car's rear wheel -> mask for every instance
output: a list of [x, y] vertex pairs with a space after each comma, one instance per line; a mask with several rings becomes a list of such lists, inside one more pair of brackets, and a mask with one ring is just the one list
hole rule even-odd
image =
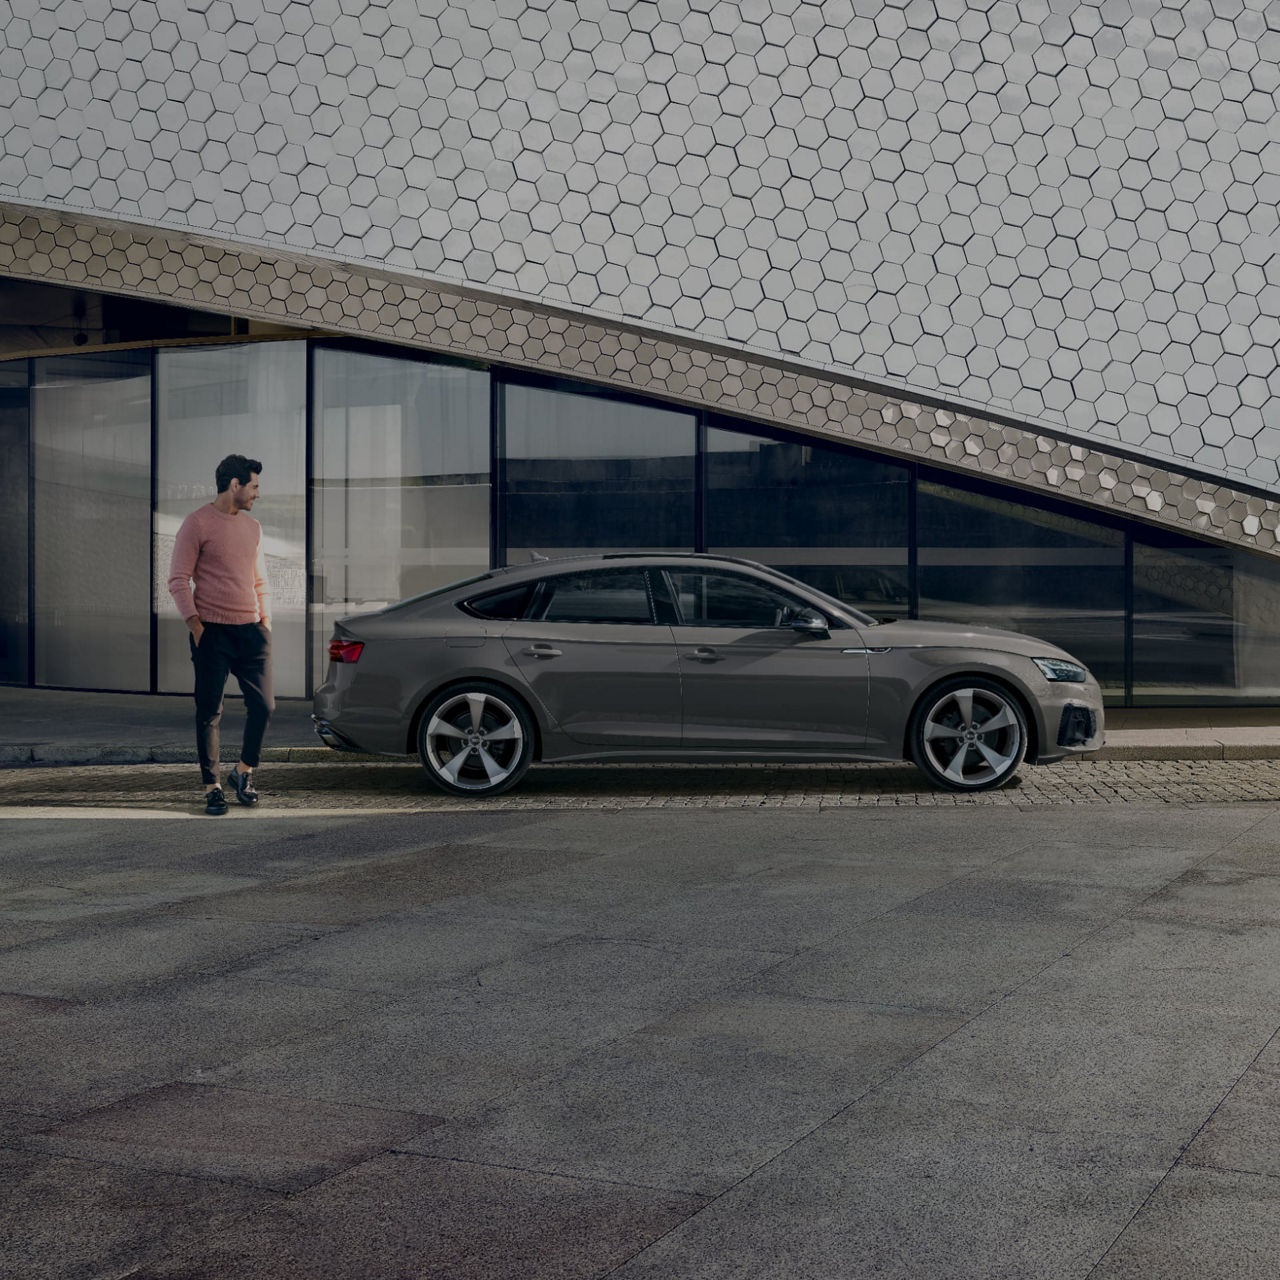
[[944, 788], [960, 791], [978, 791], [1001, 787], [1014, 776], [1026, 753], [1028, 736], [1024, 713], [1013, 695], [997, 683], [979, 676], [952, 680], [929, 692], [915, 709], [908, 737], [912, 759], [931, 781]]
[[479, 680], [447, 689], [434, 697], [424, 710], [418, 730], [419, 756], [431, 782], [446, 793], [474, 797], [498, 795], [516, 785], [528, 769], [533, 756], [534, 732], [531, 716], [521, 701], [501, 686]]

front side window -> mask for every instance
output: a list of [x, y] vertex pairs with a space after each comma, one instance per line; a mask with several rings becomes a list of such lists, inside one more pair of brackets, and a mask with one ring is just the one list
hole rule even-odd
[[555, 576], [542, 582], [535, 597], [532, 615], [546, 622], [648, 625], [652, 620], [645, 572], [641, 569], [584, 572]]
[[762, 629], [784, 626], [796, 610], [810, 608], [803, 601], [750, 579], [731, 574], [699, 572], [671, 572], [670, 577], [674, 588], [683, 625]]

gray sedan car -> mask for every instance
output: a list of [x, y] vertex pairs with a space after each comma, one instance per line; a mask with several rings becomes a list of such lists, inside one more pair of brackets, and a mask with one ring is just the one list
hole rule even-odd
[[341, 619], [334, 628], [327, 679], [315, 694], [314, 718], [320, 739], [337, 749], [419, 756], [430, 781], [447, 793], [489, 797], [514, 787], [534, 761], [878, 761], [910, 759], [939, 787], [973, 792], [1006, 784], [1024, 760], [1042, 765], [1102, 745], [1102, 693], [1090, 673], [1067, 653], [1041, 640], [1015, 632], [923, 621], [879, 622], [794, 579], [754, 562], [714, 555], [617, 553], [578, 557], [500, 569], [370, 613]]

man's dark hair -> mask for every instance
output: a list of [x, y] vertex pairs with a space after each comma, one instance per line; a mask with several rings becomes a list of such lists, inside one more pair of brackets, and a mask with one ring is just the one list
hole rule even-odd
[[218, 465], [216, 472], [217, 493], [222, 493], [227, 490], [232, 479], [236, 479], [242, 486], [250, 483], [251, 474], [261, 474], [262, 462], [237, 454], [232, 454], [223, 459]]

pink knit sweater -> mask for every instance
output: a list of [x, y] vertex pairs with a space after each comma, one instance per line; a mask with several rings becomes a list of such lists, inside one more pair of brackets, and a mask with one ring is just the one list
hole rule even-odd
[[174, 546], [168, 588], [184, 620], [198, 614], [203, 623], [242, 624], [270, 620], [270, 593], [266, 578], [260, 524], [245, 511], [225, 515], [211, 503], [197, 509], [184, 520]]

